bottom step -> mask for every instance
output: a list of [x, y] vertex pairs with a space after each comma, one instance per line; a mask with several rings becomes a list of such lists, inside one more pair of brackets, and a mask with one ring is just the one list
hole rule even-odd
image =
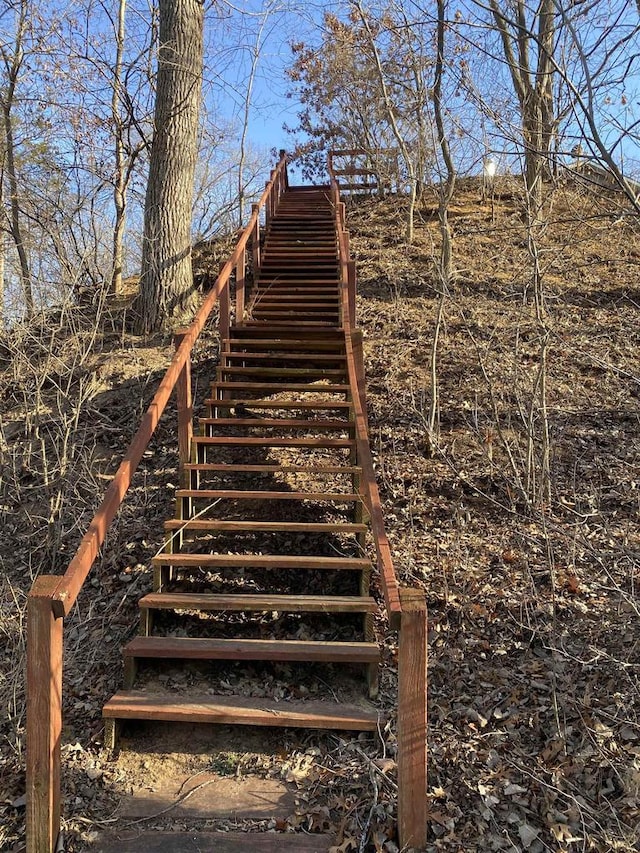
[[[345, 705], [336, 703], [315, 701], [277, 702], [267, 699], [240, 696], [178, 695], [171, 693], [150, 693], [140, 690], [117, 692], [103, 707], [103, 717], [108, 720], [123, 720], [128, 719], [223, 724], [368, 731], [375, 731], [378, 726], [378, 712], [371, 706]], [[106, 743], [107, 748], [113, 744]]]
[[99, 846], [100, 853], [171, 853], [185, 853], [185, 851], [198, 851], [198, 853], [245, 853], [249, 850], [259, 853], [279, 853], [284, 850], [293, 853], [326, 853], [334, 842], [329, 835], [311, 835], [300, 833], [250, 833], [230, 832], [212, 833], [196, 832], [185, 833], [177, 832], [147, 832], [126, 832], [114, 834], [109, 837], [103, 837]]

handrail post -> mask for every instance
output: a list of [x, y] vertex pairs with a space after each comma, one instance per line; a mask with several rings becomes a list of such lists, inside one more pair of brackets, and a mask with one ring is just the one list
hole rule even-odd
[[235, 292], [236, 296], [235, 319], [236, 324], [242, 323], [244, 317], [245, 305], [245, 292], [246, 270], [246, 252], [243, 248], [235, 268]]
[[60, 827], [60, 754], [62, 723], [62, 687], [63, 619], [53, 616], [52, 597], [59, 583], [60, 577], [42, 575], [36, 578], [28, 597], [27, 610], [27, 696], [26, 767], [27, 813], [26, 817], [27, 849], [32, 853], [53, 853], [57, 844]]
[[[224, 342], [228, 341], [230, 329], [230, 297], [229, 282], [228, 279], [220, 291], [219, 302], [219, 324], [220, 352], [223, 351]], [[220, 263], [220, 274], [226, 264]]]
[[252, 204], [252, 214], [256, 212], [256, 220], [252, 237], [253, 274], [254, 276], [254, 282], [257, 277], [261, 265], [260, 250], [260, 233], [259, 210], [258, 204]]
[[[193, 430], [193, 416], [191, 374], [191, 355], [189, 354], [181, 370], [176, 384], [178, 431], [179, 461], [181, 469], [190, 459]], [[174, 335], [174, 344], [177, 351], [189, 330], [184, 328], [178, 330]]]
[[402, 609], [399, 637], [398, 668], [398, 834], [401, 847], [422, 849], [427, 843], [427, 800], [426, 796], [427, 780], [427, 616], [425, 596], [423, 590], [402, 588], [399, 593]]
[[[286, 166], [286, 162], [283, 170], [284, 184], [284, 190], [289, 186], [288, 179], [288, 172]], [[279, 154], [281, 160], [286, 160], [286, 149], [280, 149]]]
[[347, 263], [348, 302], [348, 307], [351, 326], [355, 328], [356, 324], [356, 262], [350, 259]]

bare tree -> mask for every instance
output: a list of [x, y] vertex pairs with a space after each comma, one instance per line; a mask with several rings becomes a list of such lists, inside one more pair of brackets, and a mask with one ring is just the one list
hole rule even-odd
[[35, 311], [31, 274], [25, 241], [16, 163], [16, 146], [14, 130], [14, 110], [16, 99], [16, 89], [21, 73], [25, 56], [25, 38], [30, 15], [29, 0], [20, 0], [19, 4], [11, 8], [15, 16], [15, 28], [12, 43], [0, 41], [0, 53], [6, 77], [5, 85], [0, 88], [0, 106], [3, 118], [5, 163], [8, 182], [10, 213], [9, 228], [19, 259], [20, 276], [27, 318], [31, 317]]

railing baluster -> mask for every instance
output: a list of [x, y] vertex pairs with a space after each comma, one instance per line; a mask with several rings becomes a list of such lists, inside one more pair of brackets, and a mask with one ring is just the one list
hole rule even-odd
[[[189, 354], [180, 372], [176, 385], [178, 432], [179, 461], [181, 469], [190, 459], [193, 430], [193, 416], [191, 374], [191, 358]], [[174, 346], [177, 351], [188, 332], [188, 328], [178, 329], [174, 336]]]
[[[221, 289], [219, 300], [219, 325], [220, 347], [220, 352], [222, 352], [223, 345], [225, 345], [229, 338], [230, 322], [230, 296], [229, 283], [228, 280]], [[220, 264], [220, 273], [226, 264]]]
[[235, 320], [236, 324], [241, 323], [244, 317], [245, 305], [246, 256], [246, 251], [243, 249], [237, 262], [235, 269], [235, 291], [236, 295], [235, 316]]
[[356, 265], [355, 261], [348, 261], [347, 267], [348, 295], [348, 306], [350, 319], [352, 328], [355, 328], [356, 324]]
[[62, 687], [63, 619], [54, 617], [51, 598], [59, 583], [60, 577], [40, 575], [35, 581], [28, 596], [27, 610], [27, 699], [26, 762], [27, 816], [27, 848], [30, 853], [54, 853], [60, 829], [60, 745], [62, 726]]
[[254, 280], [255, 281], [259, 272], [261, 259], [260, 256], [260, 234], [259, 211], [259, 206], [256, 204], [252, 204], [252, 214], [256, 212], [256, 220], [252, 237], [253, 274]]

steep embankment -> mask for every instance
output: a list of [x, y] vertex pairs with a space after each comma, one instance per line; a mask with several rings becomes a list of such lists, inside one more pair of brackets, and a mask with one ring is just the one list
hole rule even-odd
[[[452, 210], [457, 281], [444, 301], [438, 362], [440, 435], [438, 448], [430, 456], [426, 437], [431, 389], [430, 349], [440, 294], [433, 274], [439, 241], [434, 197], [425, 198], [414, 247], [402, 244], [401, 201], [361, 200], [348, 213], [359, 274], [359, 318], [365, 337], [372, 439], [397, 571], [427, 589], [430, 612], [430, 826], [432, 850], [634, 849], [640, 808], [640, 722], [638, 715], [640, 435], [639, 230], [632, 219], [620, 216], [614, 199], [599, 200], [565, 187], [549, 196], [549, 220], [538, 236], [546, 313], [537, 319], [531, 289], [531, 262], [514, 184], [499, 186], [493, 215], [475, 183], [460, 186]], [[25, 597], [34, 575], [64, 568], [170, 355], [170, 342], [137, 340], [124, 330], [123, 305], [106, 305], [96, 329], [95, 312], [68, 311], [3, 338], [0, 383], [2, 476], [0, 566], [2, 654], [0, 736], [3, 770], [0, 803], [0, 848], [11, 850], [22, 836], [24, 721], [22, 682]], [[292, 738], [278, 755], [239, 732], [212, 760], [211, 750], [181, 758], [134, 752], [112, 765], [101, 751], [101, 705], [119, 683], [120, 647], [132, 629], [138, 595], [147, 585], [146, 564], [156, 549], [177, 479], [172, 412], [165, 417], [86, 592], [67, 627], [64, 773], [68, 849], [84, 850], [123, 795], [146, 779], [152, 788], [171, 762], [184, 776], [211, 767], [220, 775], [251, 774], [284, 779], [296, 788], [297, 802], [275, 828], [293, 825], [337, 831], [338, 850], [358, 849], [363, 828], [373, 830], [370, 849], [391, 850], [394, 805], [393, 728], [380, 732], [380, 739], [349, 742], [330, 737], [314, 752]], [[389, 637], [381, 701], [393, 713], [393, 637]], [[546, 434], [549, 438], [550, 497], [526, 507], [526, 498], [540, 493]], [[201, 346], [196, 372], [200, 388], [210, 379], [214, 344]], [[541, 355], [545, 357], [546, 409], [542, 406]], [[164, 813], [148, 825], [169, 826], [176, 820]], [[348, 821], [338, 827], [335, 815], [348, 811]]]

